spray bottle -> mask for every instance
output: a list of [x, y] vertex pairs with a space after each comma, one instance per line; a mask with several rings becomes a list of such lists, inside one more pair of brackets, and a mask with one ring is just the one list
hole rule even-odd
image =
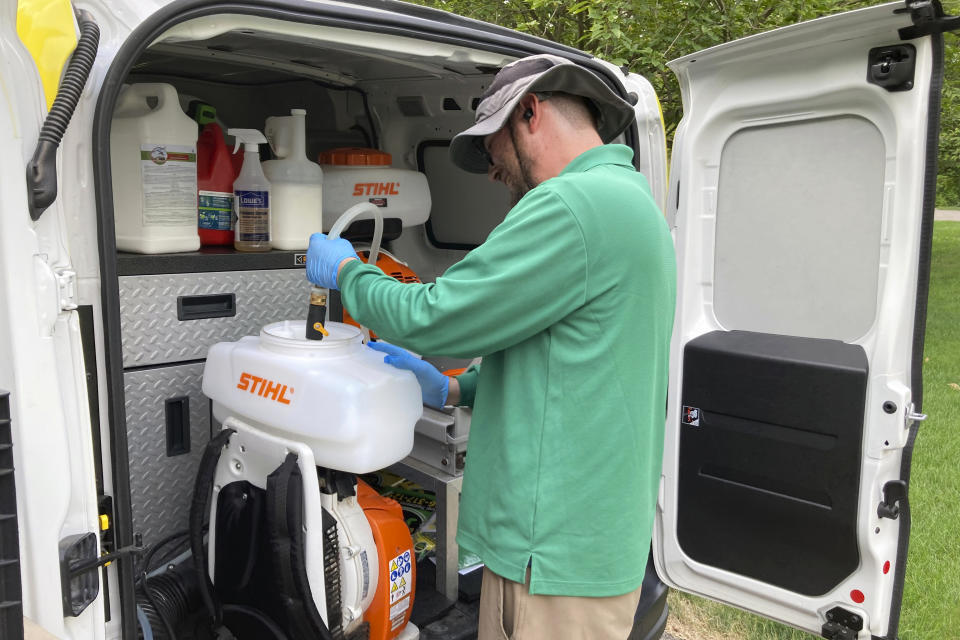
[[253, 129], [229, 129], [228, 134], [236, 137], [235, 154], [242, 142], [244, 146], [244, 161], [240, 172], [233, 185], [236, 216], [234, 248], [240, 251], [267, 251], [271, 250], [270, 237], [270, 184], [263, 172], [259, 157], [259, 144], [267, 142], [262, 133]]

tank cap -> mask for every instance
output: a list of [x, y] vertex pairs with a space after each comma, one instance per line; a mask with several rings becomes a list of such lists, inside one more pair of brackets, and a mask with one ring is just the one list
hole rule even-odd
[[388, 153], [376, 149], [355, 147], [343, 147], [321, 152], [318, 156], [318, 163], [328, 165], [353, 166], [391, 166], [392, 156]]

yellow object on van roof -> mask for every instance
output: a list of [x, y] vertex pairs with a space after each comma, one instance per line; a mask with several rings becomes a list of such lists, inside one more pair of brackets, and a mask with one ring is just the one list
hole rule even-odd
[[29, 51], [36, 64], [43, 85], [48, 111], [54, 102], [65, 64], [76, 47], [78, 40], [76, 23], [70, 0], [18, 0], [17, 31], [20, 38]]

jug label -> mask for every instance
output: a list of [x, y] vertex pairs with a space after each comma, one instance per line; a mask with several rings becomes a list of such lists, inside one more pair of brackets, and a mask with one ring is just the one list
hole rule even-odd
[[198, 194], [198, 228], [206, 229], [228, 231], [232, 229], [233, 204], [234, 194], [230, 193], [200, 190]]
[[242, 242], [253, 241], [270, 241], [269, 200], [269, 191], [236, 190], [235, 206], [237, 211], [236, 228], [237, 240]]
[[196, 148], [191, 146], [152, 144], [145, 144], [140, 146], [141, 175], [143, 204], [142, 209], [143, 226], [181, 226], [194, 224], [196, 214], [197, 172]]

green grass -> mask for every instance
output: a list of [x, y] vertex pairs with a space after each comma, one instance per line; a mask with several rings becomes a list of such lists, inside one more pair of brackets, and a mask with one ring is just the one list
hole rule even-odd
[[[910, 489], [912, 525], [899, 637], [903, 640], [939, 640], [960, 639], [960, 222], [940, 221], [934, 223], [932, 264], [925, 346], [923, 412], [930, 416], [920, 427], [914, 451]], [[797, 631], [732, 608], [684, 594], [671, 594], [672, 607], [682, 622], [688, 616], [704, 632], [703, 637], [741, 638], [745, 640], [806, 640], [818, 637]]]
[[913, 515], [900, 634], [903, 640], [924, 640], [928, 638], [960, 638], [960, 222], [935, 221], [930, 291], [925, 346], [923, 412], [931, 416], [921, 425], [914, 452], [910, 493]]

